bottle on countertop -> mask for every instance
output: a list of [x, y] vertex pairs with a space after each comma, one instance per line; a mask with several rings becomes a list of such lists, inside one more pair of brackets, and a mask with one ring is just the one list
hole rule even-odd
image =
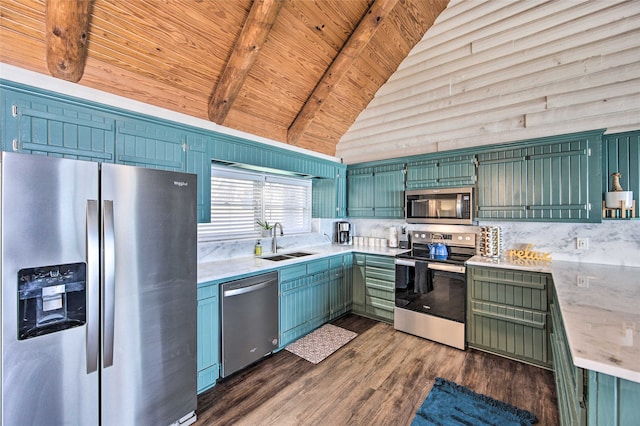
[[396, 227], [392, 225], [389, 229], [389, 236], [388, 243], [389, 247], [393, 248], [397, 248], [398, 246], [398, 231]]
[[257, 242], [255, 246], [255, 255], [257, 256], [261, 256], [262, 254], [262, 250], [261, 241], [259, 240], [257, 240]]

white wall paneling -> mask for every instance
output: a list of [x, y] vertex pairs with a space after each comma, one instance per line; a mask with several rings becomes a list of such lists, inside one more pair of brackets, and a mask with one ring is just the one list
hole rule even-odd
[[397, 157], [514, 141], [601, 128], [610, 133], [640, 128], [640, 0], [549, 1], [539, 0], [505, 1], [453, 0], [433, 25], [338, 143], [336, 155], [349, 164], [388, 158]]

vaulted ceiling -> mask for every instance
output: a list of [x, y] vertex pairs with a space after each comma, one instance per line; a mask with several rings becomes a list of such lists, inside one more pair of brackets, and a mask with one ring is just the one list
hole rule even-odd
[[447, 5], [448, 0], [83, 0], [3, 0], [0, 4], [0, 61], [143, 102], [211, 121], [221, 125], [329, 155], [335, 155], [335, 145]]

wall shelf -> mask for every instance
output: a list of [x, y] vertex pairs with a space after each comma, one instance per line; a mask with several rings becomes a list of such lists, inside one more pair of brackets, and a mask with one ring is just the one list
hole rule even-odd
[[628, 220], [631, 219], [636, 219], [636, 213], [635, 209], [636, 205], [636, 201], [632, 199], [632, 204], [631, 208], [625, 208], [625, 201], [620, 201], [620, 207], [614, 208], [607, 208], [605, 201], [602, 201], [602, 219], [615, 219], [619, 220], [624, 219]]

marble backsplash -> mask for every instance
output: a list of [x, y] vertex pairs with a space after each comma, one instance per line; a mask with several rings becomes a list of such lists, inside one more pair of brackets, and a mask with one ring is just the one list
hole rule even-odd
[[[401, 227], [406, 226], [408, 230], [420, 229], [439, 232], [466, 232], [473, 230], [479, 232], [481, 226], [500, 226], [505, 250], [512, 248], [518, 248], [531, 243], [534, 251], [549, 252], [554, 260], [633, 266], [640, 266], [640, 220], [606, 220], [601, 223], [588, 224], [580, 223], [556, 223], [483, 221], [477, 226], [432, 225], [408, 225], [402, 220], [383, 221], [366, 219], [352, 220], [357, 235], [387, 238], [389, 226]], [[589, 249], [579, 251], [575, 246], [577, 237], [589, 239]]]
[[[479, 232], [481, 226], [500, 226], [505, 250], [532, 244], [535, 251], [548, 252], [554, 260], [633, 266], [640, 267], [640, 220], [608, 220], [595, 224], [573, 223], [495, 222], [481, 221], [478, 226], [434, 225], [418, 225], [408, 224], [401, 220], [351, 219], [356, 236], [388, 238], [390, 225], [400, 229], [405, 226], [408, 231], [416, 229], [439, 232]], [[314, 231], [310, 234], [278, 236], [278, 244], [283, 252], [329, 243], [335, 240], [335, 219], [314, 219], [312, 225]], [[253, 255], [256, 239], [246, 239], [230, 242], [198, 243], [198, 262], [214, 261]], [[576, 237], [589, 238], [589, 249], [579, 251], [576, 246]], [[263, 254], [271, 253], [271, 238], [262, 238]]]
[[[241, 239], [231, 241], [205, 242], [198, 243], [198, 263], [223, 260], [254, 255], [254, 250], [257, 238]], [[307, 234], [289, 235], [277, 236], [278, 251], [283, 252], [299, 250], [305, 247], [327, 244], [331, 243], [330, 237], [319, 232], [319, 220], [314, 220], [312, 226], [313, 233]], [[263, 250], [263, 255], [272, 254], [272, 237], [264, 237], [260, 239]]]

